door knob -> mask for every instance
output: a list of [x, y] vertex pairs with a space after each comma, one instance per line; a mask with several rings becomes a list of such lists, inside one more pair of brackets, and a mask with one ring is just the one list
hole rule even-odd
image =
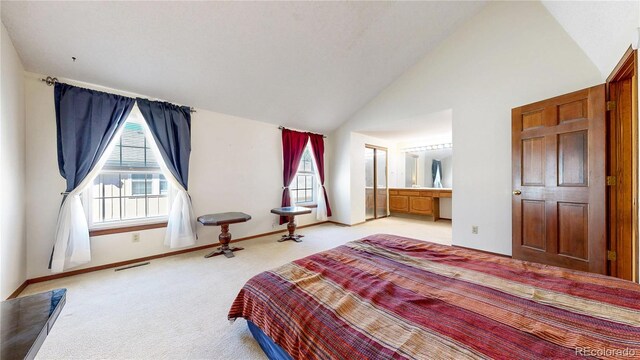
[[522, 192], [519, 190], [514, 190], [513, 193], [513, 195], [521, 195]]

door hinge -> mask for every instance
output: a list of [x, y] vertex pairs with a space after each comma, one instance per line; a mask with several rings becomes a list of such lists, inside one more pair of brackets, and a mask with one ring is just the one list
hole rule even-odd
[[617, 257], [617, 253], [614, 251], [608, 250], [607, 253], [607, 260], [612, 261], [616, 261]]
[[616, 176], [607, 176], [606, 178], [606, 182], [607, 186], [615, 186], [617, 184], [617, 180]]
[[616, 107], [616, 102], [614, 101], [607, 101], [606, 104], [606, 110], [609, 111], [614, 110]]

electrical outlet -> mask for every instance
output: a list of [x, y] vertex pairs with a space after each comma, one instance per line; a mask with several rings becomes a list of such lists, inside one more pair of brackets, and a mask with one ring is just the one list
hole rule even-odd
[[140, 234], [138, 233], [133, 233], [132, 236], [132, 242], [140, 242]]
[[478, 234], [478, 226], [474, 225], [472, 227], [472, 234]]

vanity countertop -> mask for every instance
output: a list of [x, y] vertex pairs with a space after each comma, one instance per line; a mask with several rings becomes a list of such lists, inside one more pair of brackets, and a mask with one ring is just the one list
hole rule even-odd
[[392, 187], [391, 190], [395, 189], [402, 190], [428, 190], [447, 191], [452, 191], [452, 188], [443, 188], [423, 187]]

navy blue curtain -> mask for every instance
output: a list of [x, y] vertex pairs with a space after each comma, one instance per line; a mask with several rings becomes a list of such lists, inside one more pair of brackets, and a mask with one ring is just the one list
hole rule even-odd
[[190, 108], [185, 106], [179, 106], [164, 102], [150, 101], [150, 100], [138, 98], [137, 103], [140, 110], [148, 125], [162, 156], [165, 163], [169, 170], [187, 191], [188, 178], [189, 160], [191, 149], [191, 139], [190, 135], [191, 129], [191, 117]]
[[126, 120], [134, 104], [134, 99], [126, 97], [77, 87], [62, 83], [55, 83], [54, 96], [56, 114], [58, 159], [59, 171], [67, 183], [66, 192], [70, 192], [80, 184], [95, 166], [119, 128]]

